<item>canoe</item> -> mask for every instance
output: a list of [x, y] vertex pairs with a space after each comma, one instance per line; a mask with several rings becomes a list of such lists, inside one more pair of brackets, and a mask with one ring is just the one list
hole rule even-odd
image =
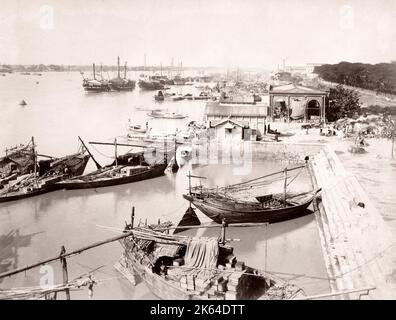
[[311, 213], [307, 209], [321, 188], [313, 191], [298, 195], [291, 198], [287, 198], [286, 204], [282, 198], [284, 195], [280, 194], [269, 195], [261, 197], [256, 197], [257, 201], [239, 201], [219, 195], [213, 194], [206, 195], [197, 193], [185, 194], [182, 196], [191, 203], [203, 213], [215, 222], [221, 223], [224, 218], [228, 223], [263, 222], [271, 223], [283, 221], [303, 216]]

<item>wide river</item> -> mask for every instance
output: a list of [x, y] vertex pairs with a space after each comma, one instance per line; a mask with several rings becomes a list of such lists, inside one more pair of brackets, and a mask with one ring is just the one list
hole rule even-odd
[[[175, 174], [168, 171], [162, 177], [130, 184], [106, 188], [55, 192], [14, 202], [0, 204], [0, 273], [58, 255], [63, 244], [68, 251], [117, 235], [129, 219], [132, 205], [136, 207], [136, 220], [153, 222], [170, 220], [177, 224], [189, 205], [182, 197], [188, 186], [187, 171], [208, 177], [205, 183], [218, 186], [241, 181], [282, 169], [280, 162], [254, 162], [251, 170], [244, 175], [235, 175], [232, 165], [220, 163], [202, 166], [185, 165]], [[193, 120], [203, 121], [205, 102], [200, 101], [154, 102], [154, 92], [142, 91], [137, 87], [133, 92], [88, 94], [83, 91], [80, 73], [43, 73], [42, 76], [13, 74], [0, 77], [0, 150], [2, 155], [7, 147], [26, 142], [34, 135], [39, 153], [59, 156], [74, 153], [78, 146], [77, 136], [81, 136], [85, 141], [98, 141], [113, 142], [115, 137], [121, 140], [126, 134], [126, 124], [129, 118], [134, 123], [144, 125], [147, 120], [153, 129], [174, 131]], [[241, 239], [232, 243], [238, 259], [249, 265], [275, 273], [302, 287], [309, 295], [329, 292], [329, 287], [315, 220], [312, 214], [296, 219], [264, 227], [227, 229], [227, 238]], [[143, 282], [134, 287], [112, 267], [122, 253], [120, 244], [115, 242], [85, 252], [68, 260], [69, 279], [73, 279], [94, 269], [99, 268], [94, 274], [100, 283], [94, 287], [94, 299], [155, 299]], [[51, 270], [36, 268], [19, 275], [0, 280], [0, 288], [37, 286]], [[187, 114], [188, 118], [181, 120], [150, 120], [141, 108], [161, 108], [169, 111]], [[90, 149], [101, 164], [113, 162], [114, 149], [110, 146], [95, 146]], [[302, 174], [293, 183], [300, 189], [310, 189], [309, 175]], [[199, 236], [218, 235], [220, 229], [191, 230], [185, 233]], [[59, 262], [52, 263], [55, 284], [63, 281]], [[193, 86], [171, 87], [172, 92], [188, 93], [197, 91]], [[87, 289], [71, 293], [72, 299], [88, 299]], [[197, 211], [199, 219], [204, 223], [210, 222], [203, 214]], [[95, 165], [90, 161], [85, 172], [93, 170]], [[22, 99], [28, 103], [25, 107], [19, 105]]]

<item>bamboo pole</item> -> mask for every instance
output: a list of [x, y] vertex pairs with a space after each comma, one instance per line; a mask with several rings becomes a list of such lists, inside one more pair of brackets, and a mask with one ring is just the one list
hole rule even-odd
[[[89, 245], [72, 251], [68, 253], [64, 253], [48, 259], [23, 267], [13, 270], [6, 272], [0, 274], [0, 279], [32, 269], [36, 267], [56, 261], [62, 258], [70, 257], [81, 253], [88, 250], [108, 243], [117, 241], [128, 237], [134, 235], [134, 233], [139, 234], [139, 230], [131, 230], [120, 235], [100, 241], [94, 243]], [[159, 228], [155, 230], [177, 229], [182, 228], [189, 228], [193, 229], [198, 228], [218, 228], [223, 226], [221, 225], [211, 225], [207, 226], [192, 226], [170, 227]], [[238, 224], [230, 225], [230, 227], [256, 227], [265, 225], [268, 223], [242, 223]], [[175, 238], [175, 236], [166, 236], [165, 234], [161, 237]], [[147, 225], [147, 218], [144, 224]], [[154, 233], [153, 238], [157, 237]]]
[[[141, 147], [143, 148], [148, 147], [152, 147], [152, 145], [144, 144], [127, 144], [120, 143], [116, 144], [119, 146], [136, 147]], [[89, 144], [105, 145], [109, 145], [114, 146], [114, 143], [99, 142], [91, 141], [90, 140]]]
[[117, 140], [115, 137], [114, 141], [115, 153], [115, 166], [119, 165], [118, 164], [117, 155]]
[[284, 205], [286, 208], [286, 204], [287, 188], [287, 166], [284, 170]]
[[294, 300], [307, 300], [318, 299], [328, 297], [336, 296], [341, 295], [354, 293], [366, 291], [367, 292], [366, 295], [368, 295], [370, 291], [374, 290], [377, 288], [375, 287], [365, 287], [367, 288], [356, 289], [339, 291], [334, 293], [331, 293], [316, 295], [305, 297], [293, 299]]
[[48, 259], [38, 262], [34, 264], [23, 267], [13, 270], [6, 272], [0, 274], [0, 279], [9, 276], [22, 272], [32, 269], [36, 267], [56, 261], [62, 258], [70, 257], [76, 255], [77, 255], [87, 250], [92, 249], [99, 246], [125, 238], [130, 236], [133, 235], [133, 231], [132, 231], [121, 234], [115, 237], [100, 241], [96, 242], [92, 244], [67, 253], [64, 253]]
[[[66, 250], [64, 246], [61, 247], [60, 260], [62, 265], [63, 279], [63, 284], [66, 285], [68, 284], [68, 277], [67, 262], [65, 257], [62, 256], [66, 253]], [[70, 300], [70, 292], [69, 288], [66, 288], [65, 291], [66, 296], [66, 300]]]
[[83, 141], [79, 135], [78, 138], [84, 147], [87, 151], [88, 153], [91, 157], [95, 164], [97, 168], [97, 169], [101, 169], [102, 167], [96, 160], [93, 156], [89, 150], [86, 146], [84, 142]]

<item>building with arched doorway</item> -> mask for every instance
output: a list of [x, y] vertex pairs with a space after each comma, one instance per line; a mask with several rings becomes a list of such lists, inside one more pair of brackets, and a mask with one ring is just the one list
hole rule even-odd
[[325, 113], [326, 97], [328, 96], [328, 92], [318, 90], [307, 87], [291, 84], [275, 87], [274, 87], [269, 90], [269, 117], [273, 120], [277, 119], [296, 120], [302, 120], [307, 121], [314, 120], [323, 121], [325, 118]]

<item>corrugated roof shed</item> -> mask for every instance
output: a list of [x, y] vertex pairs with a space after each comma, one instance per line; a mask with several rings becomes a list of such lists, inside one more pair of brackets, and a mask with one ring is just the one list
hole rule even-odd
[[210, 101], [206, 104], [206, 108], [205, 112], [206, 116], [215, 116], [252, 117], [263, 117], [267, 116], [267, 111], [268, 107], [264, 105], [256, 104], [245, 104], [223, 105], [216, 101]]

